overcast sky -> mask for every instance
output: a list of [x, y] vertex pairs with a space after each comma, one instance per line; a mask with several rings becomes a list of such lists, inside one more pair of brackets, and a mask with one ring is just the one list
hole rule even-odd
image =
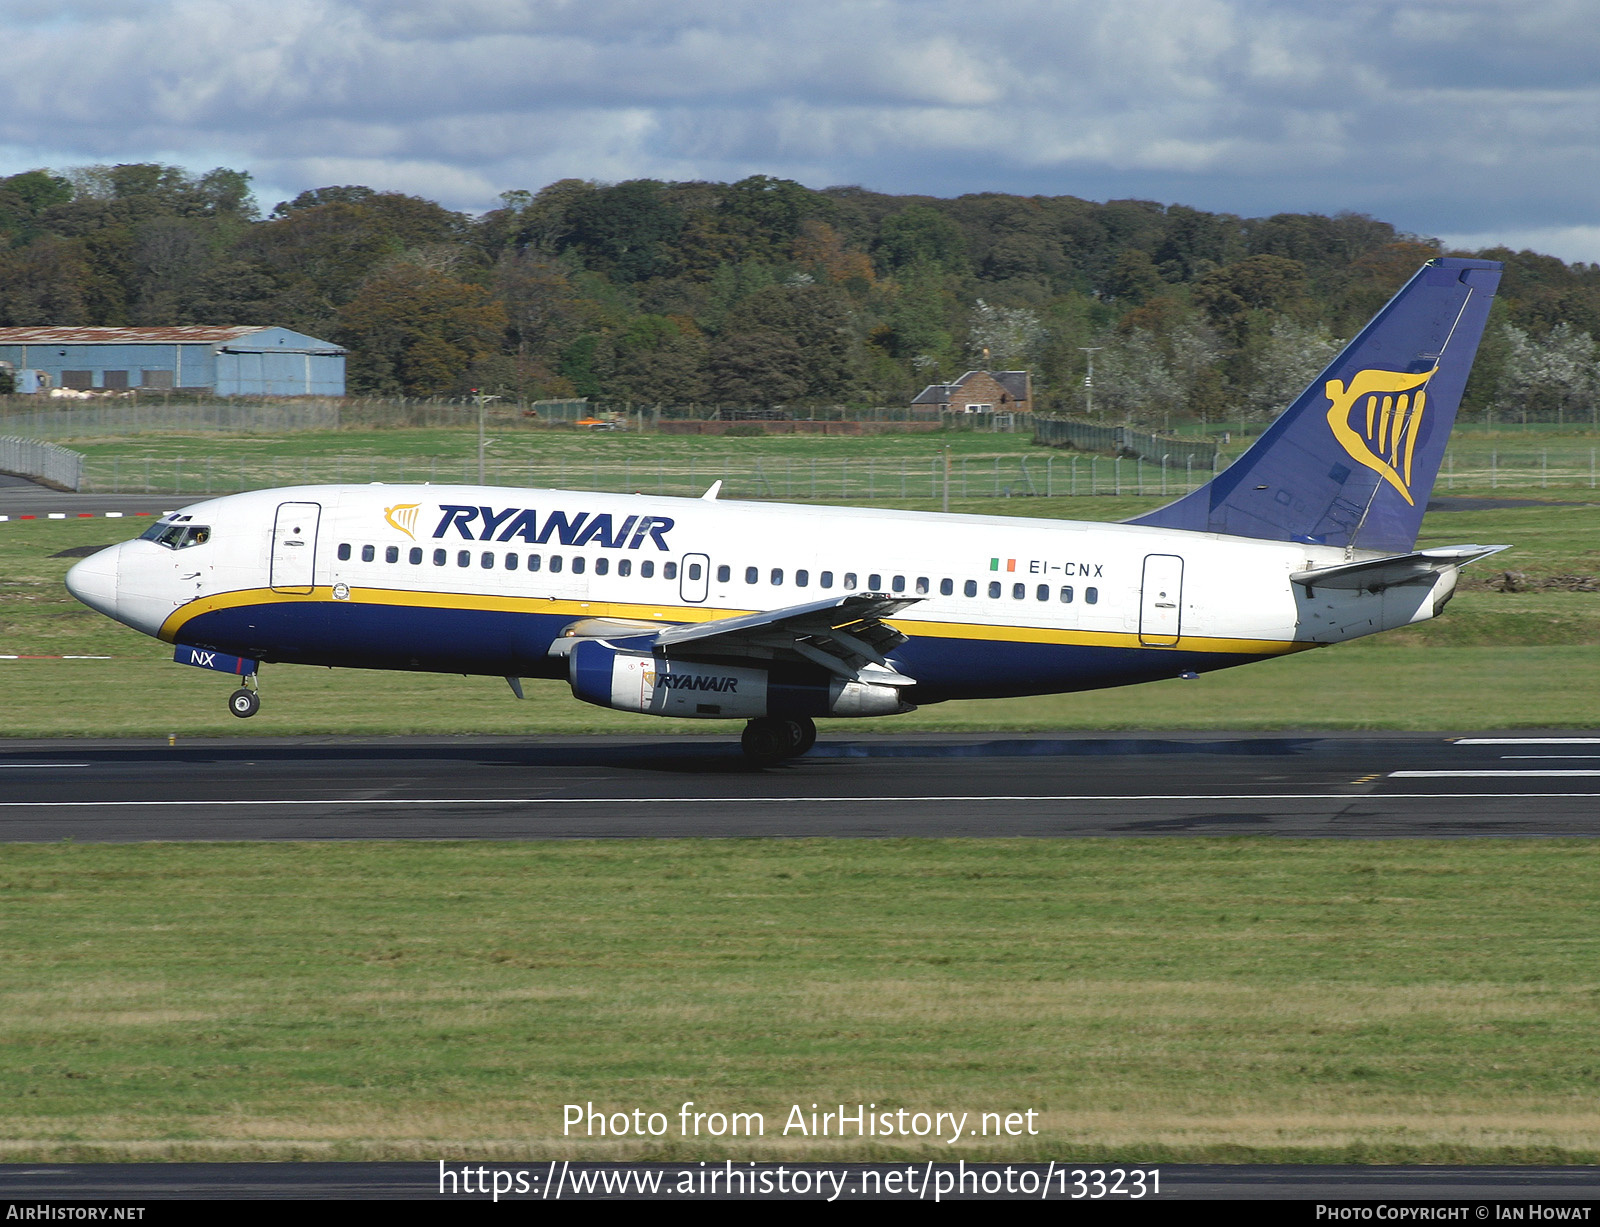
[[202, 172], [220, 164], [251, 172], [264, 210], [306, 188], [350, 182], [413, 193], [474, 213], [493, 207], [504, 189], [537, 189], [560, 178], [733, 180], [752, 174], [944, 197], [979, 191], [1143, 198], [1259, 217], [1280, 211], [1363, 212], [1464, 247], [1502, 243], [1600, 263], [1600, 0], [960, 0], [0, 0], [6, 51], [0, 75], [0, 173], [103, 162], [164, 161]]

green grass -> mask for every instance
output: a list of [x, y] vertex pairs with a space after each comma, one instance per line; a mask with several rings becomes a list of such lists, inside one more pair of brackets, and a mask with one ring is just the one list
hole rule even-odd
[[[1534, 581], [1557, 575], [1600, 574], [1600, 506], [1536, 506], [1431, 515], [1424, 524], [1423, 544], [1477, 541], [1516, 547], [1469, 576], [1445, 616], [1422, 626], [1204, 677], [1073, 695], [944, 704], [888, 720], [824, 722], [825, 736], [852, 736], [913, 730], [992, 731], [1116, 728], [1388, 728], [1413, 730], [1600, 726], [1600, 594], [1553, 590], [1501, 593], [1483, 586], [1491, 567], [1520, 569]], [[0, 723], [6, 736], [114, 736], [433, 733], [736, 732], [737, 725], [661, 720], [592, 708], [573, 699], [563, 682], [529, 683], [529, 701], [518, 704], [500, 679], [284, 667], [265, 670], [262, 713], [246, 722], [226, 714], [227, 678], [171, 663], [171, 649], [78, 606], [60, 582], [72, 560], [49, 557], [67, 547], [106, 543], [131, 535], [136, 525], [104, 519], [0, 523], [0, 654], [47, 656], [106, 654], [112, 660], [0, 660]], [[1005, 509], [1064, 515], [1090, 511], [1121, 519], [1158, 500], [1013, 500]], [[994, 508], [994, 500], [978, 500], [957, 509]]]
[[[1600, 1162], [1600, 1063], [1594, 1052], [1600, 848], [1594, 841], [1180, 841], [647, 841], [526, 844], [64, 845], [0, 847], [1, 1158], [11, 1161], [263, 1158], [1111, 1158], [1150, 1161]], [[973, 1112], [1038, 1110], [1038, 1137], [958, 1144], [810, 1141], [778, 1134], [790, 1105], [843, 1103]], [[759, 1142], [606, 1142], [561, 1136], [562, 1104], [675, 1114], [686, 1099], [707, 1111], [763, 1112], [769, 1131]]]
[[[497, 484], [696, 495], [719, 477], [729, 494], [800, 501], [874, 502], [907, 496], [937, 499], [948, 448], [954, 497], [1098, 494], [1121, 490], [1159, 494], [1164, 485], [1160, 466], [1035, 446], [1026, 427], [1015, 432], [954, 431], [846, 436], [794, 435], [738, 438], [579, 431], [534, 426], [508, 411], [489, 424], [484, 479]], [[165, 433], [67, 441], [86, 456], [85, 489], [200, 495], [308, 482], [377, 481], [477, 482], [477, 429], [454, 427], [320, 430], [268, 435], [199, 432], [187, 436]], [[1438, 491], [1449, 494], [1477, 486], [1500, 492], [1596, 489], [1598, 435], [1578, 429], [1532, 431], [1456, 429]], [[1165, 488], [1174, 495], [1186, 479], [1205, 480], [1203, 471], [1186, 472], [1183, 456], [1174, 453]], [[1231, 459], [1250, 441], [1238, 434], [1223, 450]]]
[[[1600, 1162], [1600, 1062], [1594, 1057], [1600, 846], [1592, 841], [1183, 841], [674, 841], [380, 844], [0, 845], [0, 1160], [35, 1162], [204, 1159], [709, 1158], [1367, 1162]], [[1600, 595], [1560, 591], [1498, 592], [1469, 582], [1444, 617], [1423, 627], [1188, 681], [1042, 699], [941, 705], [895, 721], [834, 722], [825, 736], [901, 730], [1361, 727], [1444, 729], [1600, 725]], [[168, 649], [75, 605], [61, 587], [62, 549], [128, 537], [135, 525], [87, 520], [0, 523], [0, 653], [110, 653], [112, 661], [0, 661], [0, 725], [9, 736], [429, 732], [706, 731], [706, 726], [599, 711], [544, 683], [519, 705], [499, 680], [286, 668], [267, 671], [263, 714], [246, 723], [223, 713], [227, 680], [169, 663]], [[1494, 564], [1532, 577], [1600, 573], [1600, 508], [1590, 505], [1430, 515], [1424, 542], [1513, 542]], [[1040, 1136], [956, 1146], [778, 1137], [790, 1105], [861, 1103], [912, 1109], [1039, 1112]], [[759, 1142], [586, 1140], [561, 1135], [562, 1104], [675, 1113], [690, 1098], [702, 1109], [764, 1113], [769, 1133]], [[1097, 499], [958, 502], [957, 509], [1122, 519], [1159, 499]]]

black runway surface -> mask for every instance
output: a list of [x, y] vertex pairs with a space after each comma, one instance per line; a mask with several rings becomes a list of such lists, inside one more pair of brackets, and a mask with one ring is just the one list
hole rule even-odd
[[1587, 836], [1600, 834], [1600, 738], [1582, 730], [1502, 734], [1238, 734], [1092, 735], [872, 734], [851, 738], [827, 734], [807, 757], [761, 770], [746, 765], [731, 734], [538, 738], [297, 739], [9, 742], [0, 747], [0, 840], [504, 839], [666, 837], [881, 837], [1269, 835], [1343, 837]]

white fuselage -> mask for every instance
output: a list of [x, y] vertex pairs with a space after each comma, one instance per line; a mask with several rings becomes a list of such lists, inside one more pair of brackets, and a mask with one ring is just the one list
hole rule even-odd
[[146, 535], [78, 563], [68, 581], [74, 592], [100, 611], [161, 639], [267, 661], [526, 676], [560, 676], [564, 666], [551, 647], [575, 624], [601, 618], [632, 626], [704, 622], [861, 591], [919, 598], [891, 621], [909, 640], [893, 653], [893, 666], [916, 681], [911, 702], [1078, 690], [1209, 670], [1351, 638], [1430, 617], [1455, 581], [1454, 571], [1430, 586], [1310, 592], [1290, 582], [1290, 574], [1365, 556], [1337, 548], [1114, 524], [493, 487], [372, 485], [303, 487], [243, 493], [192, 505], [165, 519], [167, 542]]

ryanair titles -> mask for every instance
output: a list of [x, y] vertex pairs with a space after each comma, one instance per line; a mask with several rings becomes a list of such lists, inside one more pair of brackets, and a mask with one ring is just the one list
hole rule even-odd
[[648, 515], [625, 517], [618, 525], [610, 513], [600, 513], [552, 511], [541, 514], [532, 509], [512, 508], [496, 509], [488, 506], [440, 505], [442, 515], [432, 535], [436, 539], [449, 536], [452, 525], [461, 539], [506, 542], [517, 536], [529, 544], [548, 544], [553, 540], [564, 546], [583, 546], [593, 544], [612, 549], [640, 549], [648, 541], [664, 552], [670, 549], [664, 537], [676, 522], [668, 517]]

